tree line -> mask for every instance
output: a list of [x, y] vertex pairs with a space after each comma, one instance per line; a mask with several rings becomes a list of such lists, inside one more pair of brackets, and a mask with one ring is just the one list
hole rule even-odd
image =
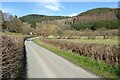
[[92, 31], [103, 28], [108, 29], [118, 29], [118, 20], [103, 20], [101, 21], [91, 22], [83, 23], [79, 23], [71, 24], [71, 27], [75, 29], [76, 30], [86, 30], [84, 29], [94, 30]]

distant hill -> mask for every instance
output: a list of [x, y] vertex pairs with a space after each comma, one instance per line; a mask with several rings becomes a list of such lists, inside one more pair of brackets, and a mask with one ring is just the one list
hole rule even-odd
[[[112, 29], [116, 29], [118, 28], [117, 24], [118, 20], [117, 14], [118, 16], [118, 8], [94, 8], [96, 9], [92, 9], [79, 14], [78, 15], [73, 17], [59, 16], [49, 16], [36, 14], [32, 14], [20, 17], [21, 21], [30, 23], [35, 22], [48, 21], [52, 21], [54, 23], [54, 22], [57, 23], [61, 22], [59, 20], [62, 20], [64, 22], [64, 20], [66, 25], [67, 24], [71, 25], [71, 27], [77, 30], [86, 29], [96, 29], [94, 30], [101, 28]], [[53, 20], [57, 20], [59, 21], [57, 22], [53, 21]], [[61, 24], [65, 24], [63, 23], [61, 23]]]
[[71, 24], [71, 26], [75, 29], [79, 30], [84, 29], [97, 29], [101, 28], [112, 29], [117, 29], [118, 28], [117, 24], [118, 26], [118, 14], [119, 16], [118, 9], [117, 8], [113, 9], [114, 8], [95, 8], [97, 9], [92, 9], [85, 12], [81, 13], [78, 15], [73, 17], [69, 20], [65, 23], [67, 23]]
[[116, 16], [117, 12], [117, 8], [113, 9], [114, 8], [94, 8], [96, 9], [92, 9], [85, 12], [81, 13], [76, 16], [75, 16], [70, 19], [70, 18], [71, 17], [61, 16], [50, 16], [35, 14], [31, 14], [20, 17], [20, 19], [24, 22], [30, 22], [28, 23], [34, 22], [49, 21], [54, 20], [58, 20], [65, 19], [69, 18], [68, 21], [68, 22], [72, 24], [77, 23], [79, 23], [84, 22], [82, 23], [87, 22], [95, 21], [104, 20], [115, 20], [118, 18]]
[[48, 21], [55, 20], [59, 20], [69, 18], [65, 16], [49, 16], [36, 14], [31, 14], [29, 15], [28, 15], [20, 17], [21, 21], [26, 22], [30, 22], [28, 23], [35, 22], [47, 21], [50, 20]]
[[117, 8], [94, 8], [96, 9], [92, 9], [85, 12], [79, 14], [78, 16], [82, 16], [91, 15], [97, 15], [95, 14], [99, 15], [104, 13], [105, 14], [112, 12], [110, 13], [116, 13], [117, 12]]
[[116, 20], [117, 18], [117, 13], [118, 15], [117, 10], [118, 12], [117, 8], [113, 9], [114, 8], [94, 8], [96, 9], [92, 9], [85, 12], [81, 13], [75, 17], [72, 18], [73, 22], [71, 23], [79, 23], [84, 22], [82, 23], [88, 22], [92, 22], [104, 20]]

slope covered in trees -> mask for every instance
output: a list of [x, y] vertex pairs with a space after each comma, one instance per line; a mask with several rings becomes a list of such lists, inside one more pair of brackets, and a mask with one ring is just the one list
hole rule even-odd
[[109, 8], [98, 8], [90, 10], [89, 10], [80, 14], [75, 17], [73, 17], [70, 19], [72, 20], [67, 23], [71, 24], [72, 27], [77, 30], [85, 29], [89, 29], [94, 30], [101, 28], [110, 29], [118, 29], [118, 21], [117, 16], [119, 13], [118, 14], [118, 10], [116, 7], [115, 9]]
[[113, 13], [117, 13], [117, 9], [115, 8], [94, 8], [96, 9], [92, 9], [85, 12], [79, 14], [78, 16], [93, 15], [94, 14], [95, 16], [95, 14], [99, 15], [103, 13], [108, 14], [106, 13], [112, 12]]
[[57, 20], [60, 19], [58, 20], [62, 19], [66, 19], [68, 17], [64, 16], [48, 16], [35, 14], [31, 14], [29, 15], [28, 15], [20, 17], [21, 21], [26, 22], [32, 23], [33, 22], [40, 23], [38, 22], [45, 21]]

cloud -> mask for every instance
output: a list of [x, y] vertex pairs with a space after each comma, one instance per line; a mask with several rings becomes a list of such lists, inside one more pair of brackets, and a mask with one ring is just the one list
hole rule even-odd
[[69, 15], [67, 15], [71, 17], [74, 16], [78, 15], [78, 13], [73, 13]]
[[61, 6], [59, 2], [57, 1], [59, 0], [44, 0], [43, 2], [37, 3], [37, 7], [41, 9], [43, 9], [47, 11], [49, 10], [50, 11], [57, 11], [61, 10]]
[[9, 7], [2, 7], [2, 11], [4, 12], [8, 12], [11, 13], [17, 11], [13, 8]]
[[49, 4], [44, 6], [46, 7], [46, 8], [53, 11], [59, 11], [60, 9], [60, 7], [56, 5], [53, 5]]
[[2, 6], [2, 9], [1, 9], [3, 13], [8, 13], [12, 15], [16, 15], [19, 16], [19, 12], [20, 14], [19, 10], [15, 9], [17, 8], [10, 7], [6, 7]]
[[0, 7], [0, 10], [2, 10], [2, 7]]

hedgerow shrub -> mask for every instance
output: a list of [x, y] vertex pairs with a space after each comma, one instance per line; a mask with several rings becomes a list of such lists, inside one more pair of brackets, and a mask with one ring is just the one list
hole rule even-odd
[[25, 56], [26, 54], [24, 48], [25, 50], [24, 46], [24, 42], [25, 36], [4, 36], [6, 35], [3, 36], [0, 38], [2, 42], [1, 50], [2, 52], [2, 78], [5, 79], [12, 79], [10, 78], [14, 79], [18, 79], [17, 78], [21, 80], [22, 79], [24, 78], [25, 80], [26, 76], [26, 56]]

